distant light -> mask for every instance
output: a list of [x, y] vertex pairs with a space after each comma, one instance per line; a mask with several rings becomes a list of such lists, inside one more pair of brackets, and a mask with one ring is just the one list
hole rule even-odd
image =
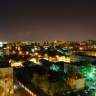
[[83, 50], [83, 48], [81, 47], [78, 49]]
[[29, 54], [28, 50], [26, 53], [27, 54]]
[[15, 84], [14, 87], [15, 90], [18, 89], [18, 88]]
[[19, 54], [22, 54], [22, 51], [19, 51]]
[[57, 41], [54, 41], [54, 43], [57, 43]]
[[30, 49], [32, 50], [30, 51], [34, 53], [36, 51], [34, 49]]
[[35, 54], [36, 55], [38, 55], [37, 51]]
[[0, 42], [1, 45], [3, 43], [1, 42]]
[[0, 47], [4, 46], [3, 45], [2, 41], [1, 43], [0, 41]]

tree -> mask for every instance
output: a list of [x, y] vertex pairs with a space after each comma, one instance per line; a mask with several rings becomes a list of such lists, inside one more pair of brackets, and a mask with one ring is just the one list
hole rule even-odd
[[44, 76], [40, 76], [38, 79], [38, 83], [40, 84], [38, 84], [41, 89], [42, 89], [47, 93], [49, 93], [50, 85], [51, 87], [49, 80], [48, 82], [48, 77], [46, 75], [42, 75]]
[[37, 86], [38, 84], [38, 74], [34, 73], [33, 76], [33, 77], [31, 81], [31, 82]]
[[49, 93], [50, 86], [51, 86], [50, 82], [45, 80], [46, 81], [41, 81], [39, 84], [40, 88], [44, 90], [46, 92], [44, 93]]
[[[57, 82], [53, 82], [51, 83], [51, 87], [49, 92], [50, 95], [53, 95], [54, 93], [57, 93], [57, 92], [62, 92], [62, 91], [65, 91], [65, 87], [66, 86], [64, 82], [59, 82], [58, 80]], [[66, 88], [67, 88], [67, 87]]]
[[93, 71], [93, 67], [91, 61], [87, 59], [87, 60], [83, 62], [83, 65], [78, 68], [78, 73], [82, 74], [84, 76], [91, 76]]

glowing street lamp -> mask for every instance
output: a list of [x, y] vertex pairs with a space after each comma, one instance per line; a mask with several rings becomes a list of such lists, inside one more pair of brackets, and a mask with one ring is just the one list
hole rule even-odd
[[26, 54], [28, 55], [29, 53], [27, 50]]
[[56, 58], [59, 58], [58, 54], [57, 56], [56, 54]]
[[49, 56], [47, 55], [49, 54], [45, 54], [45, 57]]
[[9, 47], [8, 45], [7, 49], [11, 48]]
[[83, 48], [81, 47], [78, 49], [83, 50]]
[[19, 51], [19, 54], [22, 54], [22, 51]]
[[38, 54], [36, 51], [35, 53], [36, 57]]
[[12, 53], [15, 54], [15, 53], [14, 49]]
[[17, 50], [17, 47], [14, 48]]

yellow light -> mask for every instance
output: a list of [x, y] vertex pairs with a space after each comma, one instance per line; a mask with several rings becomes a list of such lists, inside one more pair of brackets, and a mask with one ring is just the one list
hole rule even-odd
[[36, 55], [38, 55], [37, 51], [35, 54]]
[[20, 52], [19, 50], [19, 54], [22, 54], [21, 50]]
[[56, 58], [59, 58], [59, 55], [56, 55]]
[[34, 48], [35, 50], [35, 51], [39, 48], [34, 47], [36, 48]]
[[45, 54], [45, 57], [49, 56], [47, 55], [49, 54]]
[[15, 51], [12, 52], [15, 53]]
[[26, 53], [27, 54], [29, 54], [28, 50]]
[[83, 50], [83, 48], [81, 47], [78, 49]]
[[15, 47], [16, 49], [18, 48], [16, 47]]
[[7, 49], [11, 48], [9, 47], [8, 45]]

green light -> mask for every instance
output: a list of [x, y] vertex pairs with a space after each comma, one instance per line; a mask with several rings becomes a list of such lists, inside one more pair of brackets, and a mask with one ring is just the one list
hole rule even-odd
[[88, 75], [91, 77], [94, 75], [91, 73]]

